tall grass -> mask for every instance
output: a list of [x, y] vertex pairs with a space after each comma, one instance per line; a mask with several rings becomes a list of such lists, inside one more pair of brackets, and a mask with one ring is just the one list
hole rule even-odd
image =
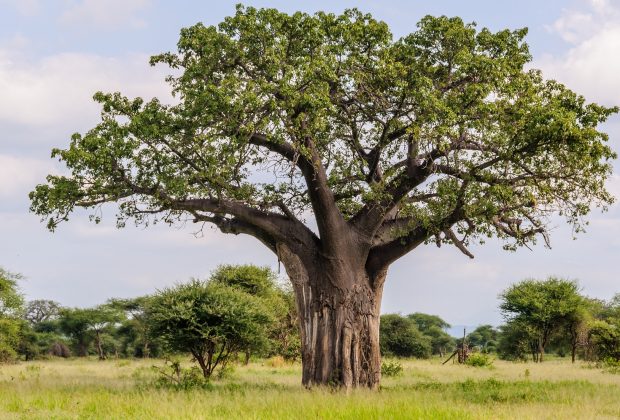
[[384, 379], [380, 392], [358, 390], [348, 394], [328, 389], [305, 390], [300, 385], [300, 365], [275, 365], [271, 363], [253, 363], [246, 367], [238, 366], [232, 374], [207, 389], [176, 391], [152, 386], [156, 372], [149, 367], [162, 361], [100, 361], [75, 359], [25, 363], [0, 367], [0, 418], [49, 418], [142, 419], [177, 418], [189, 419], [216, 418], [296, 419], [300, 418], [359, 419], [386, 418], [390, 419], [545, 418], [620, 418], [620, 376], [561, 361], [546, 362], [540, 365], [511, 363], [496, 361], [494, 369], [452, 365], [443, 366], [437, 361], [401, 361], [405, 372], [397, 377]]

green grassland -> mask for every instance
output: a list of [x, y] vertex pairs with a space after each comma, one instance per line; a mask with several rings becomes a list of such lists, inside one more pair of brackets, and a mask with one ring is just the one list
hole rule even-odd
[[524, 419], [605, 418], [620, 418], [620, 375], [608, 373], [581, 363], [573, 365], [567, 360], [553, 360], [540, 364], [495, 361], [493, 368], [479, 368], [450, 364], [442, 365], [438, 359], [402, 361], [404, 373], [396, 378], [384, 378], [380, 392], [358, 390], [348, 393], [327, 388], [307, 390], [300, 386], [300, 366], [262, 361], [254, 362], [247, 366], [238, 366], [224, 379], [215, 381], [207, 389], [177, 390], [156, 387], [153, 383], [157, 375], [152, 365], [163, 365], [160, 360], [103, 360], [72, 359], [21, 363], [16, 365], [0, 366], [0, 419], [15, 419], [91, 418], [98, 419], [223, 418], [290, 419], [343, 418], [366, 419], [449, 419], [486, 418], [491, 419], [514, 418]]

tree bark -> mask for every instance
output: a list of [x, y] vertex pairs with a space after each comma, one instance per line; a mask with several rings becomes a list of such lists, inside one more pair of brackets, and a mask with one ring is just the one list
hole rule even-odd
[[286, 245], [278, 244], [278, 253], [293, 284], [298, 309], [301, 334], [303, 375], [302, 384], [307, 387], [315, 385], [330, 385], [348, 388], [359, 387], [378, 388], [381, 376], [381, 362], [379, 344], [380, 307], [385, 271], [376, 274], [368, 273], [363, 265], [355, 263], [356, 258], [348, 256], [334, 257], [316, 256], [307, 262], [292, 252]]

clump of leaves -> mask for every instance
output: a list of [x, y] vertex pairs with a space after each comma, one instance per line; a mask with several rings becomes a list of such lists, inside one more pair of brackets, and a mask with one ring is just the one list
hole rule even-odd
[[620, 374], [620, 361], [610, 357], [608, 357], [603, 360], [600, 364], [604, 371], [609, 373], [616, 374]]
[[382, 376], [387, 377], [394, 377], [402, 375], [403, 371], [403, 368], [401, 363], [397, 361], [386, 361], [381, 363], [381, 372]]
[[465, 363], [470, 366], [477, 367], [492, 367], [494, 359], [489, 356], [489, 355], [481, 353], [472, 353], [467, 359]]

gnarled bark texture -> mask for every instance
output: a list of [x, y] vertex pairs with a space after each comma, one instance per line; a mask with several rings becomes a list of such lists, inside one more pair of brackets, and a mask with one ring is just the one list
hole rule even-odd
[[329, 384], [340, 385], [346, 388], [359, 387], [377, 388], [380, 382], [381, 372], [379, 336], [380, 306], [385, 272], [370, 276], [363, 267], [355, 267], [353, 263], [346, 258], [328, 258], [320, 255], [313, 261], [305, 262], [285, 245], [278, 245], [278, 253], [292, 282], [296, 296], [301, 331], [303, 372], [302, 379], [303, 385], [308, 387], [316, 384]]

